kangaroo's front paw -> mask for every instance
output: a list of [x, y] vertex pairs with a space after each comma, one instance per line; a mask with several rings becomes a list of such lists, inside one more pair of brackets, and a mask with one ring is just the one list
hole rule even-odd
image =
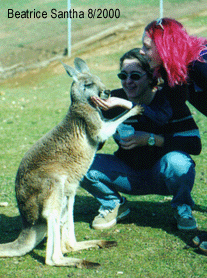
[[144, 112], [144, 108], [140, 105], [137, 105], [135, 106], [130, 110], [134, 112], [134, 115], [140, 115]]

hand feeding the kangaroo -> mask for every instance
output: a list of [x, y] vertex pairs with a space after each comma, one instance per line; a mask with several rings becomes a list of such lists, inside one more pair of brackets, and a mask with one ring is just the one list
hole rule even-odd
[[107, 121], [103, 119], [100, 108], [93, 103], [92, 98], [97, 96], [103, 99], [108, 98], [109, 93], [99, 78], [91, 74], [88, 67], [84, 61], [77, 57], [74, 62], [75, 68], [63, 64], [67, 73], [74, 79], [71, 88], [71, 104], [65, 117], [59, 124], [43, 137], [26, 153], [21, 162], [16, 176], [15, 187], [18, 206], [22, 220], [22, 230], [18, 238], [13, 242], [2, 244], [0, 246], [0, 257], [8, 257], [21, 256], [33, 250], [44, 238], [47, 233], [46, 256], [45, 261], [47, 265], [62, 266], [97, 267], [99, 264], [80, 259], [69, 257], [64, 257], [63, 254], [92, 247], [108, 247], [116, 245], [114, 241], [96, 240], [77, 242], [75, 236], [74, 228], [73, 211], [74, 202], [76, 191], [80, 181], [87, 172], [92, 162], [99, 144], [114, 134], [118, 126], [129, 117], [142, 113], [142, 108], [137, 105], [127, 112], [112, 120]]

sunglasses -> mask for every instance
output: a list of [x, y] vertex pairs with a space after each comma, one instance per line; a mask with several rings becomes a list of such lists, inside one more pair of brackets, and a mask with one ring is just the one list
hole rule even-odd
[[128, 74], [124, 72], [121, 72], [117, 74], [118, 78], [121, 80], [126, 80], [128, 76], [131, 80], [137, 81], [145, 75], [147, 73], [142, 74], [138, 72], [133, 72]]

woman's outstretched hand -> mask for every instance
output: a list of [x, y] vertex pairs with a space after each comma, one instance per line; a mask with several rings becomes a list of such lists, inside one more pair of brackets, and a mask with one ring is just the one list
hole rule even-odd
[[91, 99], [95, 105], [99, 106], [101, 109], [105, 110], [105, 111], [115, 107], [121, 107], [125, 109], [131, 109], [132, 107], [132, 102], [121, 98], [115, 97], [109, 97], [108, 99], [104, 100], [98, 97], [94, 96], [92, 96]]

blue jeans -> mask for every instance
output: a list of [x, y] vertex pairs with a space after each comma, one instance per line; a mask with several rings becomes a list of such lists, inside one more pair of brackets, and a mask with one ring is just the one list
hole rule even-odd
[[193, 187], [195, 176], [195, 163], [189, 155], [183, 152], [177, 151], [166, 153], [152, 168], [142, 171], [135, 171], [124, 162], [114, 155], [102, 154], [97, 154], [91, 167], [86, 175], [81, 182], [81, 186], [94, 196], [105, 209], [114, 209], [117, 204], [123, 199], [119, 193], [120, 192], [132, 195], [145, 195], [149, 194], [168, 195], [174, 195], [171, 204], [174, 209], [179, 205], [186, 204], [192, 207], [194, 203], [191, 197], [191, 191]]

